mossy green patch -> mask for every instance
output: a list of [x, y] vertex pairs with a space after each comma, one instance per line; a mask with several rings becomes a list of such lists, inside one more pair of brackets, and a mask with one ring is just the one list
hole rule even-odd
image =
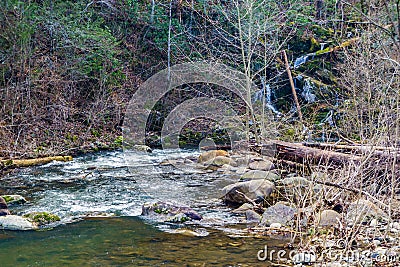
[[34, 213], [25, 214], [24, 217], [29, 218], [27, 219], [39, 225], [45, 225], [53, 222], [60, 221], [60, 217], [54, 214], [53, 214], [46, 212], [32, 212]]
[[6, 195], [2, 196], [6, 203], [8, 203], [14, 200], [14, 198], [10, 196]]

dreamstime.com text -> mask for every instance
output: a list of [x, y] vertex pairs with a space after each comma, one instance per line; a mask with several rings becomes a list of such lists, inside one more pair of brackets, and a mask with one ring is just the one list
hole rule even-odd
[[326, 262], [335, 262], [362, 263], [372, 262], [381, 263], [400, 263], [400, 255], [387, 255], [382, 253], [369, 251], [363, 251], [347, 249], [347, 250], [328, 249], [318, 252], [311, 250], [299, 250], [295, 249], [291, 250], [283, 250], [270, 249], [266, 244], [265, 247], [257, 252], [257, 259], [260, 261], [281, 262], [285, 262], [289, 260], [293, 263], [320, 264]]

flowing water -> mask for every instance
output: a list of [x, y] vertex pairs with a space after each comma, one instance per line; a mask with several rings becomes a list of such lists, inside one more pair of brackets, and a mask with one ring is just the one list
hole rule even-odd
[[[12, 213], [20, 215], [34, 211], [46, 211], [59, 215], [62, 221], [49, 230], [20, 232], [16, 231], [0, 231], [0, 266], [269, 266], [268, 262], [262, 262], [257, 259], [257, 252], [267, 245], [272, 248], [283, 245], [288, 240], [259, 238], [242, 236], [246, 228], [242, 217], [231, 214], [218, 198], [220, 189], [225, 185], [234, 182], [237, 178], [221, 172], [207, 172], [196, 169], [189, 159], [197, 157], [198, 153], [194, 151], [159, 151], [149, 154], [122, 151], [92, 154], [77, 158], [70, 162], [54, 162], [43, 166], [21, 169], [0, 179], [0, 194], [21, 194], [28, 199], [29, 203], [9, 207]], [[191, 206], [202, 215], [203, 221], [179, 225], [159, 222], [153, 219], [140, 216], [142, 203], [160, 200]], [[173, 233], [178, 229], [192, 230], [197, 236]], [[176, 166], [158, 164], [167, 159]], [[187, 159], [184, 164], [177, 165], [182, 157]]]

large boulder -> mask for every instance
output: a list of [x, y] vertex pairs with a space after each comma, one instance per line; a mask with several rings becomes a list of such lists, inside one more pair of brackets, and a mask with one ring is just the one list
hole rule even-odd
[[339, 224], [339, 220], [340, 221], [342, 216], [337, 212], [333, 210], [324, 210], [319, 214], [318, 221], [318, 226], [323, 227], [331, 227]]
[[34, 223], [23, 217], [15, 215], [6, 215], [8, 216], [4, 216], [0, 217], [0, 229], [9, 230], [34, 230], [38, 229], [38, 225]]
[[212, 151], [207, 151], [202, 153], [199, 157], [198, 159], [198, 163], [203, 163], [215, 158], [218, 156], [222, 156], [226, 157], [228, 156], [228, 152], [223, 150], [210, 150]]
[[257, 223], [257, 225], [260, 221], [261, 220], [261, 216], [256, 212], [252, 210], [248, 210], [245, 212], [246, 218], [247, 223]]
[[249, 163], [249, 168], [253, 170], [257, 170], [268, 171], [272, 169], [274, 169], [274, 165], [272, 161], [261, 159], [263, 160], [257, 160]]
[[10, 214], [6, 201], [5, 202], [4, 198], [0, 197], [0, 216], [5, 216]]
[[[235, 183], [224, 187], [222, 190], [222, 199], [227, 202], [240, 204], [248, 202], [246, 197], [252, 200], [261, 200], [267, 198], [273, 191], [275, 187], [273, 183], [267, 180], [262, 179], [253, 180], [249, 181]], [[244, 198], [243, 194], [246, 196]]]
[[279, 202], [274, 205], [266, 209], [262, 216], [261, 225], [264, 226], [269, 226], [274, 223], [279, 223], [282, 225], [286, 225], [294, 218], [296, 211], [296, 209], [292, 207], [288, 206], [281, 202]]
[[151, 217], [159, 221], [183, 223], [183, 222], [191, 220], [201, 220], [202, 216], [195, 211], [189, 207], [183, 206], [178, 206], [170, 203], [162, 202], [156, 202], [154, 203], [145, 203], [142, 207], [142, 215]]

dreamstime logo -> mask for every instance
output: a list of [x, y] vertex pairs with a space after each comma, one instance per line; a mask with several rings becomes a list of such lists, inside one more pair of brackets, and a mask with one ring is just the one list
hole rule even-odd
[[280, 250], [270, 249], [266, 244], [263, 249], [262, 249], [257, 252], [257, 258], [259, 261], [282, 262], [290, 261], [295, 264], [303, 263], [304, 264], [317, 264], [331, 262], [342, 262], [342, 261], [354, 263], [369, 263], [373, 262], [382, 263], [389, 263], [400, 262], [400, 256], [396, 255], [388, 255], [384, 253], [374, 252], [368, 251], [370, 250], [363, 251], [348, 249], [346, 251], [347, 243], [345, 240], [340, 239], [331, 247], [330, 247], [318, 252], [312, 249], [308, 250], [299, 250], [295, 249], [289, 250]]
[[[204, 118], [218, 123], [219, 127], [224, 129], [229, 137], [232, 150], [236, 150], [239, 143], [246, 140], [246, 122], [242, 118], [240, 112], [233, 107], [232, 102], [239, 100], [247, 109], [250, 115], [255, 113], [252, 104], [247, 96], [249, 91], [254, 92], [258, 90], [255, 84], [249, 81], [244, 74], [229, 67], [223, 64], [206, 62], [202, 61], [175, 65], [169, 69], [165, 69], [157, 73], [144, 82], [136, 92], [130, 101], [125, 114], [123, 129], [123, 133], [124, 143], [130, 145], [125, 149], [125, 153], [129, 153], [131, 145], [145, 145], [149, 127], [151, 113], [155, 108], [157, 103], [170, 92], [175, 89], [182, 86], [194, 84], [206, 84], [210, 86], [217, 86], [222, 87], [236, 97], [236, 99], [223, 100], [209, 96], [205, 97], [203, 93], [201, 96], [184, 101], [176, 106], [163, 120], [161, 134], [161, 144], [163, 149], [174, 149], [179, 150], [179, 137], [182, 130], [187, 123], [198, 118]], [[216, 144], [211, 141], [212, 146]], [[169, 162], [174, 165], [173, 161]]]

